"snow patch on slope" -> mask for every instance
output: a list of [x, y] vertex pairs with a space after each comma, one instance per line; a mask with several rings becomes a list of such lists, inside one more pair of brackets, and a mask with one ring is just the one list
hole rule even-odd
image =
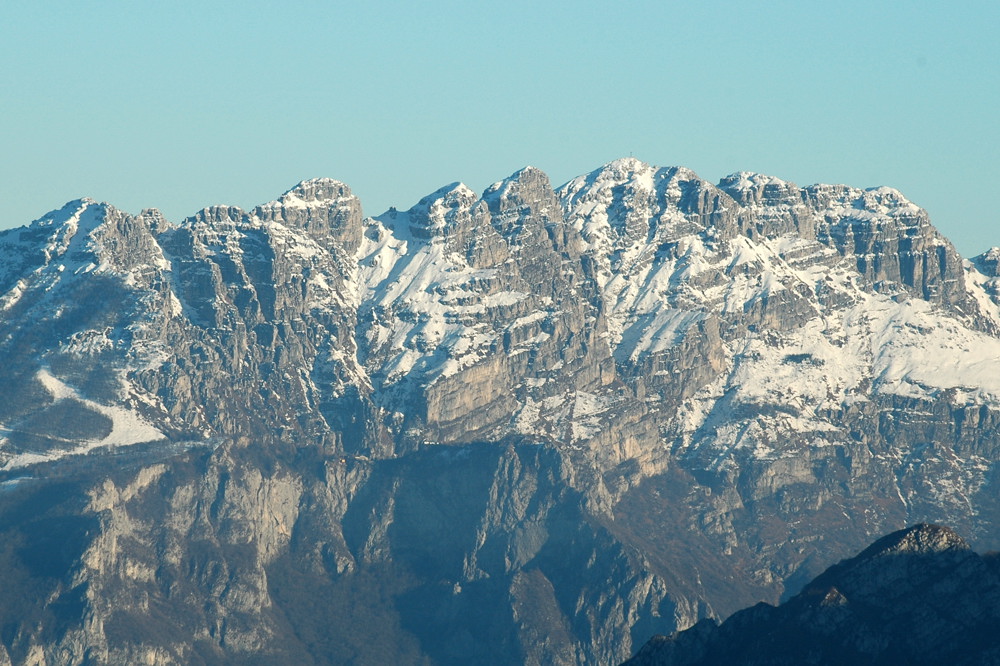
[[9, 470], [37, 463], [53, 461], [67, 456], [84, 454], [97, 448], [126, 446], [166, 439], [163, 434], [140, 415], [123, 407], [103, 405], [83, 397], [74, 389], [53, 375], [46, 369], [40, 369], [36, 376], [39, 381], [56, 401], [70, 399], [78, 401], [90, 409], [109, 418], [112, 423], [112, 431], [100, 440], [95, 439], [82, 442], [70, 449], [40, 453], [23, 453], [12, 456], [3, 465], [0, 470]]
[[[438, 237], [427, 239], [413, 237], [409, 212], [394, 212], [366, 221], [367, 227], [358, 255], [357, 269], [351, 278], [358, 303], [363, 305], [358, 317], [367, 319], [368, 346], [385, 361], [380, 364], [386, 384], [391, 384], [414, 372], [429, 373], [431, 379], [450, 376], [482, 360], [497, 341], [496, 334], [481, 318], [491, 309], [512, 306], [527, 298], [527, 294], [509, 290], [494, 290], [491, 286], [496, 280], [496, 269], [475, 269], [469, 266], [461, 255], [448, 251], [445, 239]], [[421, 205], [433, 211], [439, 210], [435, 202], [426, 201]], [[463, 185], [448, 192], [467, 195]]]

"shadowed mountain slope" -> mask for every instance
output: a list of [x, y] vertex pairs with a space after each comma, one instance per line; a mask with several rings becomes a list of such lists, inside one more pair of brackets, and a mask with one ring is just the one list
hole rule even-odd
[[838, 563], [808, 584], [802, 592], [776, 608], [765, 603], [737, 613], [718, 626], [709, 619], [670, 637], [656, 636], [625, 664], [632, 666], [689, 666], [713, 664], [992, 664], [1000, 661], [1000, 561], [994, 553], [985, 557], [975, 554], [961, 538], [948, 528], [923, 524], [885, 536], [854, 558]]

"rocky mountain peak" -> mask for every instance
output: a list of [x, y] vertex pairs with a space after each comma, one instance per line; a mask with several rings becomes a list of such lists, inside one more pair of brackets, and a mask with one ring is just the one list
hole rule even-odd
[[652, 174], [656, 169], [634, 158], [623, 158], [610, 162], [587, 174], [576, 177], [557, 189], [567, 211], [600, 199], [602, 194], [623, 187], [639, 190], [653, 190]]
[[586, 175], [573, 179], [558, 189], [564, 212], [568, 220], [581, 231], [586, 242], [595, 247], [600, 247], [601, 253], [609, 254], [618, 246], [630, 244], [647, 235], [651, 218], [655, 213], [654, 169], [634, 158], [624, 158], [610, 163]]
[[93, 256], [91, 235], [104, 224], [106, 211], [112, 207], [87, 198], [69, 201], [63, 207], [38, 218], [26, 227], [0, 231], [0, 290], [14, 289], [14, 293], [5, 296], [0, 307], [5, 310], [22, 299], [22, 291], [32, 280], [27, 277], [38, 278], [42, 292], [51, 289], [62, 280], [68, 269], [70, 274], [83, 266], [98, 265]]
[[862, 560], [895, 555], [922, 555], [939, 554], [948, 551], [959, 550], [966, 551], [970, 550], [968, 543], [951, 528], [934, 524], [921, 523], [885, 536], [874, 543], [857, 556], [857, 560]]
[[623, 158], [610, 163], [586, 175], [572, 180], [558, 190], [567, 218], [582, 231], [584, 238], [596, 249], [626, 260], [637, 249], [650, 242], [665, 243], [684, 235], [700, 233], [711, 227], [725, 235], [732, 235], [735, 204], [727, 195], [686, 167], [654, 167], [633, 158]]
[[61, 226], [73, 218], [78, 216], [79, 212], [97, 203], [94, 199], [87, 197], [72, 200], [64, 204], [61, 208], [53, 210], [38, 218], [31, 223], [30, 227], [44, 227]]
[[597, 171], [603, 171], [608, 169], [629, 172], [642, 171], [650, 168], [649, 164], [633, 156], [616, 158]]
[[160, 210], [156, 208], [145, 208], [140, 211], [138, 218], [144, 220], [153, 229], [157, 231], [165, 229], [171, 225]]
[[580, 240], [578, 231], [567, 227], [559, 201], [546, 174], [539, 169], [529, 166], [490, 186], [482, 195], [484, 223], [488, 220], [495, 231], [504, 241], [511, 252], [521, 255], [521, 262], [533, 263], [537, 261], [551, 262], [551, 257], [541, 258], [550, 251], [575, 253], [579, 250]]
[[810, 584], [803, 593], [805, 598], [834, 586], [851, 601], [883, 605], [889, 599], [925, 585], [930, 585], [958, 566], [977, 557], [966, 541], [950, 528], [934, 524], [921, 523], [889, 534], [879, 539], [855, 557], [843, 561], [830, 568]]
[[29, 243], [36, 242], [43, 237], [48, 237], [43, 252], [47, 262], [54, 262], [61, 272], [71, 267], [75, 270], [94, 264], [118, 269], [120, 264], [145, 260], [149, 257], [124, 257], [136, 243], [143, 244], [150, 240], [150, 225], [155, 221], [155, 217], [145, 214], [136, 217], [119, 210], [110, 204], [98, 202], [88, 197], [69, 202], [60, 209], [40, 218], [25, 230], [11, 230], [10, 235], [18, 235], [21, 240]]
[[531, 166], [526, 166], [505, 179], [495, 183], [486, 189], [482, 198], [488, 204], [493, 215], [508, 219], [511, 214], [517, 215], [523, 212], [537, 213], [547, 217], [559, 217], [558, 207], [549, 178], [543, 171]]
[[354, 252], [360, 244], [362, 231], [362, 209], [360, 201], [344, 183], [330, 178], [318, 178], [303, 181], [285, 193], [278, 199], [258, 207], [253, 212], [253, 216], [266, 223], [278, 223], [291, 228], [304, 230], [321, 245], [328, 248], [339, 247], [349, 254]]
[[328, 177], [321, 177], [302, 181], [287, 191], [275, 201], [264, 205], [269, 206], [276, 204], [287, 208], [292, 207], [326, 207], [354, 199], [354, 196], [348, 186], [342, 182]]
[[479, 199], [474, 192], [462, 183], [456, 182], [446, 186], [423, 198], [407, 211], [411, 230], [414, 234], [423, 237], [451, 234], [467, 229], [471, 221], [471, 209]]
[[897, 189], [886, 186], [876, 186], [864, 190], [858, 202], [858, 207], [885, 213], [903, 208], [906, 213], [914, 213], [920, 208], [908, 199]]
[[656, 169], [650, 165], [633, 157], [617, 159], [586, 175], [573, 180], [579, 183], [584, 182], [601, 183], [605, 186], [630, 183], [636, 186], [651, 189], [651, 175]]
[[976, 268], [985, 275], [989, 277], [1000, 277], [1000, 247], [994, 247], [981, 254], [974, 257], [971, 261]]
[[718, 187], [726, 192], [742, 205], [746, 206], [759, 205], [794, 204], [799, 202], [799, 195], [800, 189], [795, 184], [776, 177], [749, 171], [741, 171], [729, 175], [720, 180]]
[[182, 221], [180, 226], [194, 229], [201, 227], [219, 231], [231, 229], [244, 223], [247, 214], [239, 207], [226, 205], [213, 205], [204, 208], [194, 215]]

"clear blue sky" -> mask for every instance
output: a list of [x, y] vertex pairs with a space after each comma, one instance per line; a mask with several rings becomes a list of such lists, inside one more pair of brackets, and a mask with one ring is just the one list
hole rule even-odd
[[24, 224], [70, 199], [88, 195], [130, 211], [156, 206], [175, 222], [214, 202], [250, 207], [274, 198], [304, 178], [328, 176], [345, 181], [361, 197], [366, 214], [378, 214], [392, 204], [403, 209], [442, 185], [459, 179], [479, 191], [528, 163], [545, 170], [556, 185], [629, 153], [654, 165], [686, 165], [711, 181], [738, 170], [762, 171], [803, 185], [819, 182], [893, 186], [930, 211], [933, 221], [968, 256], [1000, 243], [1000, 6], [998, 2], [785, 2], [639, 1], [593, 2], [350, 2], [86, 2], [11, 0], [0, 9], [0, 228]]

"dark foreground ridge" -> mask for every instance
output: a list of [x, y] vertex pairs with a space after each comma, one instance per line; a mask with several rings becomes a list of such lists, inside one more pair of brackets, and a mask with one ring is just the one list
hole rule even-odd
[[979, 556], [951, 529], [937, 525], [921, 524], [885, 536], [857, 556], [833, 566], [810, 583], [801, 593], [778, 607], [763, 603], [735, 614], [720, 625], [709, 619], [675, 635], [653, 637], [627, 665], [632, 666], [692, 666], [704, 664], [1000, 664], [1000, 562], [995, 554]]

